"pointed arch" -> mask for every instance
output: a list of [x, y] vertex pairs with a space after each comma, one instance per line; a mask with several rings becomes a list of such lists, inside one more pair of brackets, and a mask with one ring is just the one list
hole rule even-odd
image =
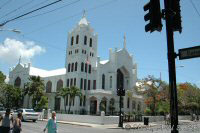
[[84, 45], [87, 45], [87, 36], [84, 36]]
[[22, 78], [18, 77], [15, 79], [14, 86], [16, 87], [20, 87], [21, 85], [21, 79]]
[[68, 67], [68, 72], [70, 72], [70, 68], [71, 64], [69, 62]]
[[61, 79], [57, 81], [57, 86], [56, 90], [58, 91], [59, 89], [63, 88], [63, 79], [62, 81]]
[[76, 44], [80, 43], [79, 42], [79, 35], [77, 35], [76, 38]]
[[46, 93], [51, 93], [52, 91], [52, 82], [50, 81], [49, 80], [46, 84]]
[[71, 46], [72, 46], [74, 41], [74, 37], [72, 35], [71, 40]]
[[92, 38], [90, 38], [90, 45], [88, 46], [92, 47]]

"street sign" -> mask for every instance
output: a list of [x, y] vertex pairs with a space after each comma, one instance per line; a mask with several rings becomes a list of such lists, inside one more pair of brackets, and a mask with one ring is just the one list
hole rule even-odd
[[200, 46], [196, 46], [194, 47], [187, 48], [181, 49], [179, 49], [179, 60], [181, 60], [193, 58], [200, 57]]

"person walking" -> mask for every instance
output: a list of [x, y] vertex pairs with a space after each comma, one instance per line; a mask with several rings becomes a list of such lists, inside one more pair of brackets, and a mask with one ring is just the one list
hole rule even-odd
[[48, 133], [57, 133], [58, 132], [57, 127], [56, 114], [56, 113], [54, 110], [52, 113], [52, 117], [49, 119], [45, 128], [43, 131], [44, 131], [45, 133], [46, 129], [48, 129]]
[[3, 133], [9, 133], [10, 131], [10, 126], [11, 122], [10, 124], [11, 120], [13, 124], [13, 118], [10, 114], [10, 109], [6, 109], [6, 111], [5, 115], [1, 118], [0, 117], [0, 122], [2, 119], [2, 127], [1, 128], [3, 129], [1, 129]]
[[13, 132], [11, 133], [20, 133], [22, 130], [21, 126], [22, 114], [20, 113], [18, 113], [17, 118], [14, 120], [13, 125]]

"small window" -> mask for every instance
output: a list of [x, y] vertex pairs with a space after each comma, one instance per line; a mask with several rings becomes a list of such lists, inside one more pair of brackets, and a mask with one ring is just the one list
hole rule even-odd
[[96, 90], [96, 80], [93, 80], [93, 89]]
[[87, 36], [84, 36], [84, 44], [87, 45]]
[[89, 65], [89, 73], [91, 73], [91, 65]]
[[87, 84], [87, 80], [85, 78], [84, 80], [84, 90], [86, 90]]
[[67, 87], [69, 87], [69, 79], [67, 79]]
[[76, 38], [76, 44], [80, 43], [79, 42], [79, 35], [77, 35]]
[[70, 72], [70, 66], [71, 66], [69, 62], [68, 67], [68, 72]]
[[83, 79], [81, 77], [80, 82], [80, 89], [83, 89]]
[[74, 78], [74, 86], [76, 86], [76, 78]]
[[130, 98], [128, 96], [127, 103], [127, 108], [131, 107], [129, 106], [130, 104]]
[[85, 65], [85, 71], [87, 74], [87, 62]]
[[105, 89], [105, 75], [103, 73], [102, 78], [102, 89]]
[[72, 73], [74, 69], [74, 63], [72, 63], [71, 70]]
[[88, 80], [88, 90], [90, 90], [90, 80]]
[[92, 47], [92, 38], [90, 38], [90, 47]]
[[70, 81], [70, 86], [73, 86], [73, 77]]
[[75, 71], [77, 71], [78, 63], [76, 61], [75, 66]]
[[84, 70], [84, 63], [82, 61], [81, 66], [81, 72], [85, 71]]
[[72, 35], [71, 40], [71, 45], [73, 45], [74, 37]]

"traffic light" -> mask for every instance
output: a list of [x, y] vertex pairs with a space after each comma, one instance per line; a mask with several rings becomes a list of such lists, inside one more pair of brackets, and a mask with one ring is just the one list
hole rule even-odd
[[117, 89], [117, 96], [125, 96], [125, 89]]
[[172, 0], [172, 11], [174, 12], [174, 16], [172, 18], [172, 25], [173, 31], [179, 31], [181, 34], [182, 30], [182, 26], [181, 24], [182, 20], [181, 22], [181, 16], [180, 11], [181, 13], [180, 6], [180, 0]]
[[154, 30], [161, 31], [162, 29], [161, 15], [160, 4], [160, 0], [149, 0], [151, 1], [147, 3], [144, 7], [144, 11], [150, 10], [149, 11], [144, 17], [144, 20], [146, 21], [150, 21], [149, 22], [145, 27], [145, 31], [147, 32], [149, 31], [151, 32], [156, 31]]
[[121, 92], [120, 94], [120, 89], [117, 89], [117, 96], [120, 96]]

